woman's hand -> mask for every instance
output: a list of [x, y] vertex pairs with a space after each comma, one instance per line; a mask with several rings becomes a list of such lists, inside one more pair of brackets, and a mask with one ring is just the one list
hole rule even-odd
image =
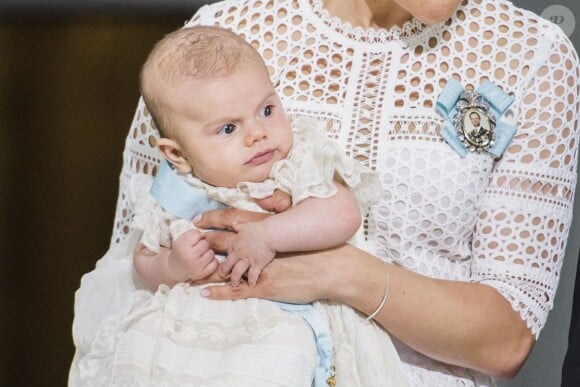
[[212, 283], [221, 283], [228, 282], [229, 280], [228, 276], [225, 276], [220, 273], [219, 270], [215, 270], [212, 274], [204, 278], [198, 279], [196, 280], [192, 280], [186, 281], [192, 285], [200, 285]]
[[[320, 299], [335, 299], [339, 297], [338, 291], [335, 295], [332, 289], [338, 290], [338, 277], [352, 269], [344, 266], [352, 264], [353, 260], [344, 259], [349, 254], [340, 254], [341, 249], [356, 249], [351, 246], [347, 245], [318, 252], [296, 253], [291, 255], [279, 256], [270, 263], [262, 272], [256, 285], [252, 287], [243, 282], [238, 286], [209, 286], [203, 294], [212, 299], [224, 299], [260, 298], [297, 303], [307, 303]], [[226, 230], [234, 230], [234, 224], [242, 224], [263, 219], [269, 214], [257, 213], [234, 209], [221, 209], [204, 213], [201, 219], [196, 219], [195, 225], [200, 228], [220, 228]], [[227, 252], [236, 241], [237, 235], [234, 231], [213, 231], [206, 233], [206, 239], [215, 251]], [[228, 275], [220, 269], [228, 263], [220, 265], [219, 271], [223, 276]]]
[[331, 294], [327, 290], [328, 286], [335, 274], [323, 269], [331, 260], [332, 251], [294, 255], [290, 257], [276, 259], [264, 268], [259, 277], [257, 284], [251, 287], [243, 281], [239, 286], [209, 286], [202, 291], [202, 295], [214, 300], [232, 300], [250, 298], [260, 298], [293, 303], [309, 303], [321, 299], [330, 298]]
[[235, 224], [241, 224], [251, 222], [256, 222], [262, 220], [271, 215], [267, 213], [254, 212], [233, 208], [224, 208], [222, 209], [214, 210], [206, 212], [194, 218], [193, 221], [195, 225], [198, 229], [217, 229], [231, 231], [235, 230]]

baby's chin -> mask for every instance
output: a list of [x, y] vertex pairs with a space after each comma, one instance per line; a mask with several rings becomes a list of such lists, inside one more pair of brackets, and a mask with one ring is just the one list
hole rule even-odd
[[236, 182], [234, 187], [238, 187], [240, 184], [245, 183], [259, 183], [263, 182], [269, 178], [269, 171], [268, 173], [260, 174], [254, 174], [250, 176], [240, 176], [238, 180]]

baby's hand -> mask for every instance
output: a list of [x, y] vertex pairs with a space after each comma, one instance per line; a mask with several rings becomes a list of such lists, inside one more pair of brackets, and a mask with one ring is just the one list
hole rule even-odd
[[276, 189], [272, 195], [263, 199], [256, 200], [257, 204], [264, 209], [271, 212], [278, 213], [283, 212], [290, 208], [292, 204], [292, 199], [290, 195], [282, 190]]
[[248, 283], [251, 287], [255, 285], [262, 270], [274, 259], [276, 252], [269, 244], [269, 238], [263, 222], [244, 223], [234, 226], [237, 233], [237, 238], [231, 247], [226, 260], [222, 265], [221, 270], [222, 274], [231, 272], [231, 285], [238, 286], [244, 273], [248, 272]]
[[179, 279], [179, 282], [184, 282], [189, 280], [193, 281], [205, 278], [211, 275], [217, 270], [219, 263], [214, 255], [214, 251], [210, 249], [209, 244], [205, 239], [204, 234], [197, 230], [189, 230], [181, 235], [177, 240], [175, 240], [167, 261], [169, 271], [173, 277]]

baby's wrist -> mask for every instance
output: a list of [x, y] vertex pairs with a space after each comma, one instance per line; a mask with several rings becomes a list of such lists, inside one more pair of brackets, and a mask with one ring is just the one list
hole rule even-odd
[[179, 283], [188, 281], [191, 278], [189, 278], [182, 273], [184, 272], [177, 272], [171, 269], [169, 269], [168, 275], [163, 282], [165, 284], [171, 287]]
[[262, 233], [262, 240], [271, 253], [275, 254], [279, 252], [285, 252], [281, 248], [280, 243], [280, 239], [275, 231], [276, 227], [267, 223], [271, 223], [271, 217], [258, 222], [260, 225]]

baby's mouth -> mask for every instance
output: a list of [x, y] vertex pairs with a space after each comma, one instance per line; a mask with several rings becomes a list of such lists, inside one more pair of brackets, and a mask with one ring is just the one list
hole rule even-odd
[[255, 166], [260, 165], [267, 162], [271, 160], [274, 155], [274, 151], [273, 149], [269, 149], [267, 150], [256, 154], [249, 160], [244, 164], [248, 165], [252, 165]]

